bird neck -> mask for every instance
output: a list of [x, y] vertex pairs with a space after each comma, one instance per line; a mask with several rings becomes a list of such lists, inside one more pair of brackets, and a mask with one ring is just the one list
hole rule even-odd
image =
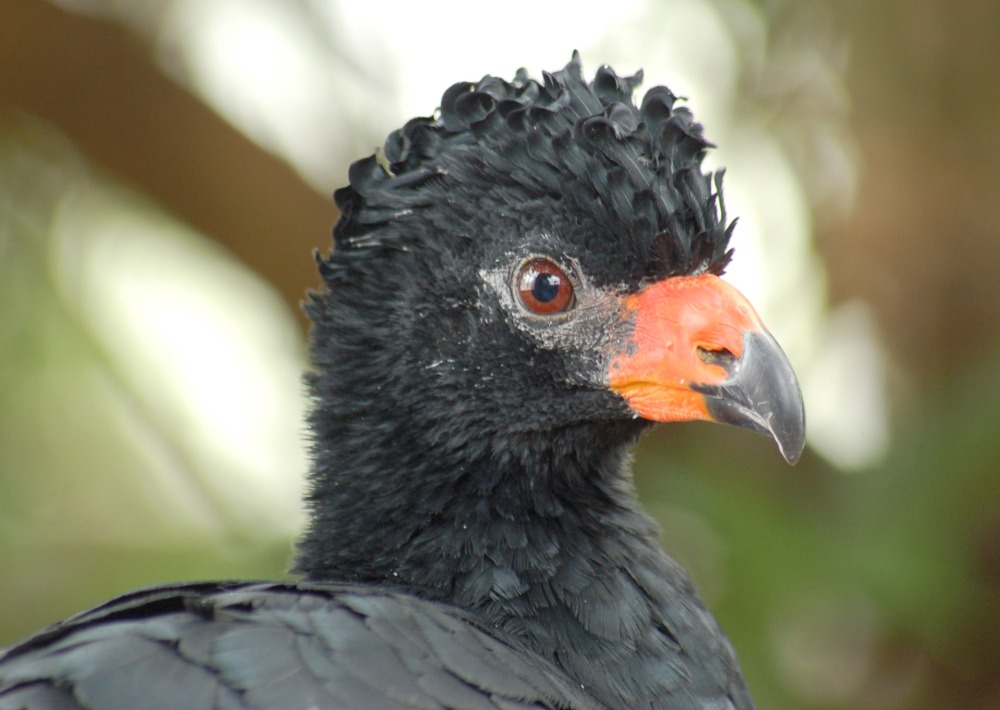
[[620, 442], [635, 438], [636, 425], [609, 423], [599, 431], [556, 431], [541, 437], [482, 437], [457, 448], [429, 446], [415, 431], [402, 427], [360, 428], [361, 420], [340, 420], [338, 433], [316, 450], [311, 492], [312, 524], [300, 543], [296, 569], [312, 581], [348, 581], [392, 587], [469, 610], [486, 626], [512, 636], [558, 666], [609, 707], [657, 706], [667, 698], [692, 698], [695, 691], [718, 692], [742, 699], [747, 694], [731, 647], [695, 593], [685, 573], [659, 548], [657, 526], [640, 510], [630, 481], [628, 447]]
[[515, 608], [521, 613], [526, 589], [546, 586], [582, 559], [600, 567], [616, 567], [639, 550], [658, 550], [656, 526], [640, 510], [630, 481], [628, 447], [608, 440], [634, 438], [627, 435], [564, 430], [544, 434], [484, 436], [461, 447], [431, 447], [418, 433], [399, 426], [362, 431], [361, 421], [342, 422], [337, 435], [317, 448], [310, 496], [311, 524], [300, 544], [296, 569], [310, 579], [388, 584], [475, 610]]

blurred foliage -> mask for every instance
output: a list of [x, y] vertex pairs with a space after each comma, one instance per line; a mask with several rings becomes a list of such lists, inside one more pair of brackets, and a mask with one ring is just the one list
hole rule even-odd
[[[742, 92], [753, 95], [756, 120], [782, 122], [797, 105], [841, 122], [854, 137], [864, 174], [853, 205], [823, 203], [825, 152], [790, 123], [785, 145], [817, 198], [818, 238], [836, 300], [865, 299], [877, 312], [892, 366], [893, 448], [877, 469], [845, 476], [808, 453], [796, 469], [784, 468], [769, 442], [743, 432], [699, 425], [666, 426], [644, 440], [637, 455], [637, 487], [664, 529], [665, 546], [689, 569], [735, 643], [760, 708], [1000, 708], [1000, 345], [1000, 208], [993, 196], [1000, 181], [1000, 84], [993, 76], [1000, 60], [1000, 4], [986, 0], [863, 3], [717, 0], [719, 12], [740, 13], [755, 5], [765, 32], [761, 58], [785, 71], [767, 73], [748, 58]], [[0, 644], [132, 586], [176, 579], [280, 576], [290, 547], [287, 535], [237, 532], [227, 524], [185, 535], [159, 492], [137, 475], [151, 466], [142, 436], [181, 445], [146, 409], [61, 284], [53, 228], [75, 186], [96, 179], [134, 189], [229, 251], [269, 281], [292, 307], [315, 280], [308, 254], [313, 246], [325, 247], [334, 209], [285, 164], [247, 139], [164, 75], [149, 49], [167, 2], [151, 3], [146, 34], [37, 0], [5, 0], [0, 6], [0, 570]], [[849, 97], [814, 91], [819, 74], [796, 48], [827, 39], [832, 22], [847, 39], [843, 60]], [[107, 12], [121, 3], [82, 3]]]
[[[87, 257], [95, 245], [87, 224], [95, 212], [139, 213], [148, 232], [156, 231], [156, 212], [129, 195], [106, 187], [62, 137], [30, 120], [8, 121], [0, 131], [0, 348], [0, 560], [4, 582], [0, 587], [0, 635], [8, 641], [56, 618], [144, 580], [261, 574], [262, 565], [270, 568], [269, 576], [281, 575], [288, 552], [287, 527], [277, 529], [267, 516], [254, 516], [252, 528], [231, 502], [220, 498], [204, 469], [223, 474], [226, 460], [200, 451], [189, 425], [171, 402], [179, 395], [163, 389], [163, 372], [131, 380], [127, 369], [128, 332], [101, 331], [100, 310], [95, 323], [93, 289], [88, 289]], [[186, 246], [189, 260], [213, 261], [196, 242]], [[105, 279], [111, 278], [109, 259], [125, 257], [120, 247], [117, 255], [104, 250]], [[215, 278], [225, 278], [225, 269], [214, 265]], [[243, 296], [259, 302], [251, 288]]]

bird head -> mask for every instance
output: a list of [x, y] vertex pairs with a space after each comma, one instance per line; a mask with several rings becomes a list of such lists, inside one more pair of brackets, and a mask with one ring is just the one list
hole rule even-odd
[[313, 420], [318, 435], [350, 436], [352, 423], [381, 428], [419, 450], [478, 450], [497, 437], [524, 440], [570, 430], [595, 438], [629, 436], [650, 421], [714, 420], [771, 434], [790, 463], [798, 459], [804, 443], [804, 414], [798, 384], [787, 358], [744, 296], [719, 278], [731, 256], [720, 174], [705, 174], [700, 166], [709, 144], [692, 115], [664, 86], [650, 89], [637, 107], [632, 98], [642, 74], [624, 78], [603, 66], [588, 83], [576, 54], [568, 65], [537, 83], [520, 70], [512, 82], [493, 77], [450, 87], [436, 116], [414, 119], [389, 136], [380, 152], [351, 166], [348, 185], [334, 194], [342, 213], [334, 232], [336, 248], [318, 261], [327, 290], [312, 295], [306, 307], [314, 323], [312, 387], [319, 402]]

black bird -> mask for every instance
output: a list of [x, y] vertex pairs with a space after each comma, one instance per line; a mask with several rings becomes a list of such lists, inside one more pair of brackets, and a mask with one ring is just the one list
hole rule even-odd
[[803, 448], [804, 417], [798, 385], [786, 357], [743, 296], [718, 278], [731, 256], [720, 176], [702, 173], [701, 160], [710, 145], [686, 108], [663, 86], [648, 91], [637, 109], [631, 97], [642, 76], [620, 77], [604, 66], [588, 84], [576, 54], [566, 67], [536, 83], [521, 70], [511, 82], [490, 76], [449, 88], [435, 117], [414, 119], [388, 137], [383, 150], [351, 166], [348, 186], [334, 193], [341, 213], [332, 253], [317, 260], [326, 289], [310, 295], [312, 425], [311, 518], [294, 562], [300, 583], [223, 582], [165, 586], [134, 592], [53, 626], [0, 656], [0, 708], [752, 708], [733, 649], [680, 568], [658, 546], [656, 525], [638, 506], [630, 479], [629, 448], [652, 421], [714, 420], [769, 433], [791, 463]]

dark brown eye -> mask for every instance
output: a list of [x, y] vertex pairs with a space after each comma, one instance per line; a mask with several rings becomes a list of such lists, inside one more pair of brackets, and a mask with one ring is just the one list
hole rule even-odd
[[573, 305], [573, 286], [566, 274], [556, 263], [544, 258], [536, 258], [528, 261], [521, 266], [515, 281], [517, 292], [522, 304], [528, 311], [540, 315], [549, 315], [564, 312]]

